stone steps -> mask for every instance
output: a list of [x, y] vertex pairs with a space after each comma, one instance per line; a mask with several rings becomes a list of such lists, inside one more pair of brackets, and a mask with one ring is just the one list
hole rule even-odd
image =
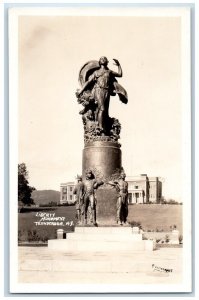
[[123, 234], [132, 234], [133, 231], [131, 227], [127, 226], [121, 227], [123, 226], [109, 226], [93, 227], [85, 226], [76, 226], [75, 229], [75, 233], [96, 234], [98, 235], [103, 234], [115, 234], [119, 236]]
[[132, 227], [128, 226], [121, 227], [119, 226], [108, 226], [98, 227], [84, 226], [80, 226], [75, 228], [75, 232], [71, 233], [67, 233], [67, 238], [65, 239], [48, 240], [48, 249], [55, 250], [67, 252], [79, 252], [84, 251], [93, 252], [97, 251], [106, 252], [119, 252], [130, 251], [128, 252], [137, 251], [154, 250], [155, 248], [154, 242], [150, 240], [142, 240], [142, 234], [137, 233], [133, 233]]
[[67, 233], [66, 238], [68, 240], [90, 241], [118, 241], [122, 242], [127, 241], [141, 241], [142, 239], [142, 235], [140, 234], [126, 234], [128, 233], [121, 234], [107, 233], [103, 234], [87, 233], [78, 233], [74, 232], [76, 233]]

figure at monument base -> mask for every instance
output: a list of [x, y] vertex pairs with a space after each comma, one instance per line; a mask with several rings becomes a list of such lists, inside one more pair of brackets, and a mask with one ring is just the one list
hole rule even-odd
[[96, 180], [94, 175], [91, 170], [87, 170], [86, 173], [86, 177], [84, 181], [83, 180], [84, 188], [84, 209], [85, 207], [84, 214], [84, 223], [87, 224], [88, 222], [88, 213], [90, 210], [90, 223], [94, 225], [96, 225], [96, 206], [97, 200], [95, 194], [95, 189], [99, 188], [97, 187], [103, 184], [103, 181], [98, 181]]
[[77, 220], [77, 224], [82, 224], [84, 219], [84, 185], [82, 181], [82, 176], [77, 175], [77, 183], [74, 188], [73, 193], [75, 197], [76, 213]]
[[117, 208], [117, 223], [121, 225], [127, 223], [128, 209], [128, 183], [125, 181], [126, 175], [123, 171], [120, 176], [118, 181], [110, 182], [108, 182], [108, 184], [113, 185], [116, 189], [118, 191]]

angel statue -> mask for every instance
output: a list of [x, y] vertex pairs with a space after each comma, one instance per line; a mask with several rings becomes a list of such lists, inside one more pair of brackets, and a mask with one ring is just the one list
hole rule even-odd
[[[97, 61], [90, 61], [85, 64], [81, 69], [79, 75], [79, 82], [81, 86], [81, 90], [77, 90], [76, 94], [79, 103], [81, 103], [85, 108], [79, 113], [83, 115], [83, 120], [85, 127], [86, 132], [86, 122], [87, 114], [93, 116], [93, 128], [98, 128], [97, 132], [99, 137], [99, 131], [101, 136], [106, 136], [111, 138], [114, 134], [114, 140], [117, 132], [119, 138], [120, 125], [118, 120], [114, 118], [109, 118], [109, 108], [110, 96], [114, 96], [118, 93], [119, 98], [122, 102], [126, 104], [128, 102], [127, 93], [123, 87], [117, 82], [116, 77], [122, 77], [122, 69], [120, 64], [117, 59], [113, 59], [115, 63], [114, 63], [118, 68], [118, 72], [113, 71], [108, 68], [108, 60], [104, 55]], [[118, 123], [119, 128], [116, 128], [112, 125]], [[95, 130], [93, 129], [93, 133], [91, 135], [95, 136]]]

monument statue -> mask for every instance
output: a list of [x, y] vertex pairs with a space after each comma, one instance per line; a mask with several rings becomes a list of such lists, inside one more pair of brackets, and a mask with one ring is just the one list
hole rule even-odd
[[103, 181], [98, 181], [96, 180], [94, 175], [91, 170], [87, 170], [86, 173], [86, 177], [84, 181], [83, 180], [84, 190], [84, 223], [87, 224], [87, 220], [88, 212], [90, 213], [90, 223], [94, 225], [96, 225], [96, 210], [97, 200], [95, 195], [95, 191], [99, 186], [103, 184]]
[[77, 220], [77, 224], [82, 224], [84, 220], [84, 210], [85, 212], [84, 205], [84, 185], [82, 181], [82, 176], [77, 175], [77, 183], [74, 188], [73, 193], [75, 196], [76, 212]]
[[[118, 119], [109, 116], [109, 107], [111, 96], [118, 96], [121, 102], [127, 104], [128, 99], [126, 90], [119, 84], [116, 78], [123, 75], [121, 65], [117, 59], [113, 59], [114, 63], [118, 68], [118, 71], [116, 72], [108, 68], [108, 60], [104, 55], [98, 60], [91, 60], [84, 64], [79, 73], [79, 78], [80, 88], [76, 93], [77, 100], [83, 107], [79, 113], [81, 114], [84, 128], [84, 146], [82, 160], [82, 178], [84, 186], [84, 219], [86, 224], [89, 212], [91, 217], [90, 220], [92, 224], [96, 224], [96, 213], [98, 219], [101, 224], [112, 224], [118, 214], [118, 222], [125, 223], [127, 218], [128, 210], [127, 201], [128, 187], [124, 177], [119, 178], [122, 171], [122, 158], [121, 145], [118, 141], [120, 138], [121, 125]], [[107, 184], [101, 184], [114, 180], [118, 181], [117, 185], [120, 190], [120, 197], [117, 197], [116, 191]], [[98, 204], [96, 207], [96, 196], [98, 200]], [[99, 189], [99, 185], [103, 185]]]
[[120, 225], [127, 222], [128, 210], [128, 182], [125, 181], [126, 175], [123, 171], [120, 175], [119, 180], [111, 182], [112, 181], [108, 182], [108, 184], [114, 186], [116, 189], [118, 193], [117, 206], [117, 223], [120, 223]]
[[113, 71], [108, 68], [108, 59], [103, 56], [97, 61], [90, 61], [85, 64], [81, 69], [79, 75], [79, 82], [81, 86], [81, 90], [77, 90], [76, 95], [78, 99], [78, 103], [82, 104], [85, 107], [79, 112], [82, 114], [82, 118], [84, 126], [84, 137], [85, 143], [92, 141], [118, 141], [120, 133], [121, 127], [119, 120], [109, 117], [109, 108], [110, 96], [114, 96], [118, 94], [120, 100], [124, 103], [128, 103], [127, 93], [123, 87], [117, 82], [116, 77], [122, 77], [122, 69], [120, 64], [117, 59], [113, 59], [117, 67], [118, 65], [118, 72]]

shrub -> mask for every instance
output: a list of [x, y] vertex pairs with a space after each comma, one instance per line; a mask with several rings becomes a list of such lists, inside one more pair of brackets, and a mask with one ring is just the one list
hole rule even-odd
[[27, 241], [28, 236], [28, 232], [25, 230], [18, 230], [18, 242], [23, 242]]
[[165, 231], [161, 228], [156, 227], [155, 232], [162, 232]]
[[43, 242], [47, 242], [49, 238], [48, 237], [47, 235], [44, 236], [39, 239]]
[[165, 234], [165, 242], [168, 243], [170, 241], [168, 233], [166, 236]]
[[52, 201], [48, 203], [48, 206], [51, 206], [49, 207], [53, 206], [57, 206], [57, 202], [53, 201]]
[[175, 225], [171, 225], [170, 228], [171, 232], [173, 230], [176, 230], [177, 229], [177, 225], [173, 224]]
[[132, 226], [130, 227], [139, 227], [140, 230], [142, 227], [140, 222], [138, 221], [131, 221], [128, 223]]
[[181, 203], [176, 201], [176, 200], [171, 199], [165, 200], [166, 199], [162, 200], [161, 199], [160, 203], [163, 204], [178, 205], [182, 204]]
[[56, 229], [54, 228], [50, 228], [49, 226], [48, 230], [45, 229], [41, 229], [41, 228], [37, 230], [36, 229], [32, 230], [19, 230], [18, 233], [18, 242], [46, 242], [50, 239], [56, 239], [57, 235]]
[[183, 240], [183, 235], [180, 235], [179, 238], [179, 243], [182, 244]]
[[20, 229], [18, 232], [18, 241], [21, 241], [22, 239], [22, 231]]
[[75, 202], [70, 201], [72, 202], [61, 203], [63, 204], [58, 204], [58, 206], [74, 206], [75, 204]]
[[37, 234], [37, 230], [28, 230], [28, 241], [30, 242], [35, 241], [39, 241], [40, 239], [39, 235]]

